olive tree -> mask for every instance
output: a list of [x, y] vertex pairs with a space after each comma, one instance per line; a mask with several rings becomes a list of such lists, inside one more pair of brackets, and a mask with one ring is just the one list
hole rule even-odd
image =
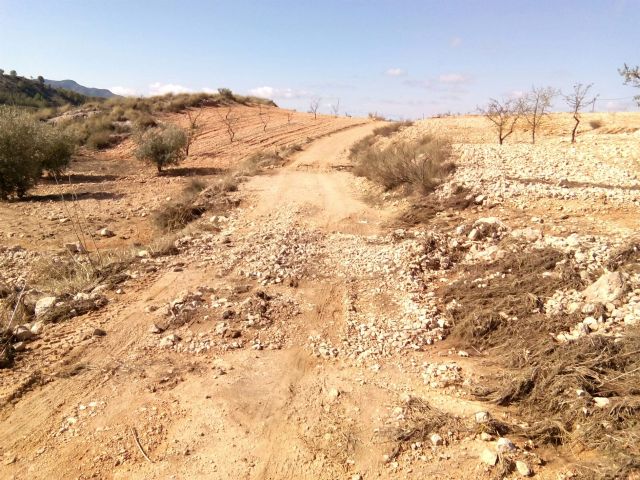
[[137, 148], [135, 154], [138, 159], [152, 163], [156, 165], [158, 173], [162, 172], [163, 168], [168, 165], [175, 165], [181, 162], [185, 157], [185, 149], [187, 142], [187, 135], [184, 130], [174, 125], [165, 125], [146, 130], [137, 137]]
[[69, 163], [75, 148], [72, 139], [57, 127], [39, 122], [32, 117], [25, 111], [8, 107], [0, 107], [0, 198], [5, 199], [12, 195], [23, 197], [30, 188], [35, 185], [45, 171], [54, 174], [60, 174]]

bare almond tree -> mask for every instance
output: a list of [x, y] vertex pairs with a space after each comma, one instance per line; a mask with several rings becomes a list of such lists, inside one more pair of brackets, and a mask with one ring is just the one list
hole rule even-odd
[[218, 113], [220, 119], [226, 127], [227, 133], [230, 139], [230, 143], [233, 143], [236, 133], [237, 129], [237, 125], [240, 120], [240, 116], [236, 113], [234, 108], [230, 106], [227, 109], [225, 115]]
[[501, 101], [491, 98], [486, 108], [482, 109], [478, 109], [480, 113], [493, 123], [498, 134], [499, 144], [502, 145], [505, 139], [512, 134], [519, 119], [522, 114], [523, 108], [523, 103], [521, 99], [505, 99]]
[[292, 121], [293, 114], [292, 112], [288, 112], [287, 115], [287, 123], [290, 124], [291, 124], [291, 119]]
[[259, 105], [259, 117], [261, 122], [263, 126], [263, 132], [266, 132], [267, 127], [269, 123], [271, 117], [268, 111], [264, 111], [262, 105]]
[[333, 115], [337, 117], [339, 114], [340, 103], [340, 99], [338, 98], [336, 102], [336, 103], [331, 105], [331, 110], [333, 114]]
[[202, 134], [202, 125], [198, 122], [203, 110], [201, 105], [197, 111], [187, 110], [188, 123], [188, 127], [186, 131], [187, 139], [185, 147], [185, 157], [189, 155], [189, 151], [191, 146], [196, 139]]
[[314, 120], [317, 119], [317, 111], [318, 111], [321, 99], [319, 98], [315, 98], [310, 101], [309, 112], [314, 114]]
[[589, 105], [594, 104], [598, 96], [597, 95], [589, 99], [587, 97], [589, 91], [593, 85], [593, 84], [584, 85], [584, 84], [579, 83], [573, 86], [574, 90], [570, 95], [564, 95], [565, 101], [571, 110], [575, 124], [572, 131], [571, 140], [572, 144], [576, 142], [577, 131], [580, 121], [580, 111], [585, 107]]
[[[619, 73], [624, 79], [624, 85], [629, 84], [637, 88], [640, 88], [640, 66], [633, 67], [629, 66], [625, 63], [623, 68], [619, 69]], [[634, 99], [640, 107], [640, 95], [634, 96]]]
[[552, 87], [538, 87], [533, 86], [530, 92], [525, 95], [523, 104], [524, 108], [523, 113], [523, 117], [531, 129], [532, 139], [532, 143], [535, 144], [537, 130], [541, 126], [549, 112], [553, 98], [558, 95], [558, 91]]

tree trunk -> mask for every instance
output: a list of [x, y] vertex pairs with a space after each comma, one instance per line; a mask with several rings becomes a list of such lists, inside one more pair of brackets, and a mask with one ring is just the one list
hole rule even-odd
[[532, 128], [532, 144], [535, 144], [535, 128]]
[[575, 125], [572, 131], [571, 143], [575, 143], [576, 141], [576, 134], [578, 126], [580, 122], [580, 120], [577, 115], [574, 115]]

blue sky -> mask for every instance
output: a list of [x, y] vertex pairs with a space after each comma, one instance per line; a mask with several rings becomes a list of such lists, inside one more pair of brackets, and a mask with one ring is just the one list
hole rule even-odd
[[[86, 86], [110, 88], [120, 93], [145, 95], [170, 91], [196, 91], [226, 87], [238, 92], [271, 96], [281, 106], [306, 110], [312, 97], [321, 97], [321, 110], [329, 112], [329, 105], [340, 99], [340, 111], [360, 116], [375, 111], [396, 118], [414, 118], [446, 111], [471, 112], [491, 97], [516, 95], [533, 85], [550, 85], [568, 91], [574, 82], [594, 83], [593, 91], [600, 94], [599, 110], [637, 110], [632, 98], [639, 91], [623, 84], [616, 70], [625, 63], [640, 64], [640, 0], [508, 0], [461, 0], [421, 1], [385, 0], [209, 1], [187, 0], [122, 1], [72, 0], [62, 1], [0, 0], [0, 68], [17, 70], [20, 75], [62, 79], [71, 78]], [[556, 101], [556, 109], [563, 109], [562, 100]]]

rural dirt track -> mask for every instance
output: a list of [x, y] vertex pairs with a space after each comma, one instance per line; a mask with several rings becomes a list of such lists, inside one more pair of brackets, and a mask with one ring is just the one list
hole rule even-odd
[[[133, 479], [166, 478], [349, 478], [357, 472], [376, 474], [386, 469], [382, 458], [388, 447], [374, 440], [376, 427], [398, 392], [416, 387], [418, 376], [405, 376], [401, 360], [379, 373], [335, 360], [328, 361], [311, 355], [305, 343], [312, 334], [338, 342], [345, 330], [345, 302], [349, 296], [363, 295], [375, 286], [375, 278], [359, 278], [349, 265], [340, 264], [344, 251], [360, 249], [364, 236], [377, 234], [390, 211], [369, 206], [355, 192], [353, 175], [343, 170], [350, 144], [372, 131], [376, 124], [360, 126], [317, 140], [276, 173], [255, 177], [243, 186], [248, 205], [237, 211], [237, 228], [232, 234], [231, 251], [237, 252], [235, 265], [230, 269], [219, 269], [219, 262], [184, 259], [184, 270], [157, 272], [130, 286], [121, 298], [97, 314], [56, 327], [57, 338], [50, 347], [55, 351], [75, 329], [101, 327], [108, 335], [68, 347], [64, 355], [53, 355], [26, 366], [25, 389], [16, 388], [16, 402], [1, 409], [2, 453], [16, 456], [0, 466], [0, 478], [110, 478]], [[240, 349], [216, 355], [195, 356], [159, 348], [149, 341], [148, 329], [154, 318], [145, 307], [169, 303], [181, 291], [192, 291], [202, 285], [224, 288], [239, 283], [247, 248], [260, 252], [262, 238], [271, 238], [270, 228], [283, 235], [312, 235], [324, 253], [304, 267], [309, 273], [292, 295], [297, 303], [304, 306], [300, 315], [273, 321], [287, 336], [282, 349]], [[382, 313], [387, 307], [386, 295], [370, 304], [365, 307]], [[455, 410], [473, 412], [475, 407], [460, 401]], [[476, 462], [463, 454], [457, 462], [472, 467]], [[273, 284], [271, 292], [285, 291], [285, 287]], [[432, 473], [440, 472], [437, 460], [430, 467]]]

